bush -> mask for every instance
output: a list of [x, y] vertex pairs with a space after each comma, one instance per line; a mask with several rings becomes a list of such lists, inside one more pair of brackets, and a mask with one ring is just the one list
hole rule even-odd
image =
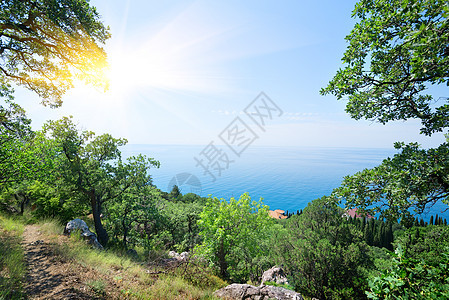
[[396, 257], [393, 261], [393, 266], [390, 270], [385, 272], [380, 276], [370, 280], [369, 284], [370, 290], [366, 293], [369, 298], [374, 299], [449, 299], [449, 247], [441, 255], [441, 263], [437, 264], [433, 264], [428, 261], [424, 260], [419, 261], [415, 259], [407, 257], [400, 246], [396, 249]]
[[259, 263], [265, 255], [267, 249], [264, 249], [262, 241], [268, 238], [267, 230], [273, 223], [268, 214], [268, 207], [263, 205], [261, 201], [251, 201], [249, 194], [244, 194], [237, 200], [232, 197], [228, 203], [225, 199], [209, 198], [207, 203], [204, 209], [200, 215], [200, 219], [198, 223], [200, 227], [200, 235], [203, 239], [203, 243], [195, 248], [199, 255], [209, 261], [211, 266], [217, 268], [222, 279], [230, 279], [234, 282], [243, 282], [256, 279], [262, 273]]
[[277, 263], [284, 266], [286, 273], [290, 275], [292, 279], [290, 283], [294, 285], [296, 290], [308, 296], [324, 299], [339, 299], [364, 298], [366, 286], [365, 268], [372, 262], [367, 255], [368, 247], [364, 241], [362, 232], [354, 225], [342, 217], [344, 211], [339, 207], [330, 198], [324, 197], [310, 202], [300, 216], [293, 216], [288, 219], [285, 230], [280, 232], [277, 243], [272, 244], [277, 251]]

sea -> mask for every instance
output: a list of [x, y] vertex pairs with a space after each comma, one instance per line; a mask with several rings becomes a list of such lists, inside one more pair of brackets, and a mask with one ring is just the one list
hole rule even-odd
[[[290, 212], [296, 212], [305, 208], [310, 201], [330, 194], [335, 188], [339, 187], [344, 177], [378, 165], [387, 157], [391, 157], [398, 151], [394, 149], [330, 148], [294, 147], [272, 147], [252, 146], [239, 153], [235, 153], [224, 145], [157, 145], [129, 144], [121, 149], [123, 158], [139, 154], [143, 154], [160, 161], [160, 167], [149, 170], [154, 184], [163, 191], [169, 192], [176, 183], [183, 194], [192, 192], [205, 197], [210, 196], [228, 199], [232, 197], [237, 198], [244, 193], [248, 193], [254, 201], [260, 199], [273, 210], [280, 209]], [[416, 216], [428, 221], [431, 215], [436, 213], [449, 219], [449, 213], [444, 211], [448, 205], [438, 203], [423, 214]]]

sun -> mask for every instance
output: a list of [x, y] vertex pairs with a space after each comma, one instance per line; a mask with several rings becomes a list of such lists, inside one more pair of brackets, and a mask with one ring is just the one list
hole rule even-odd
[[166, 90], [192, 90], [199, 89], [201, 84], [198, 75], [199, 69], [189, 63], [192, 59], [193, 53], [182, 53], [173, 49], [173, 45], [169, 44], [158, 43], [154, 39], [147, 42], [128, 49], [113, 49], [108, 53], [109, 59], [109, 66], [105, 73], [105, 77], [109, 82], [109, 93], [116, 95], [125, 95], [140, 89], [150, 88], [154, 88]]

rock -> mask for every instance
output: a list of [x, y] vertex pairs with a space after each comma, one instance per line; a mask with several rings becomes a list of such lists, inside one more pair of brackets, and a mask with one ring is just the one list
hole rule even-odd
[[187, 252], [182, 252], [179, 256], [181, 260], [185, 261], [186, 260], [189, 258], [189, 253]]
[[98, 249], [103, 249], [103, 246], [99, 243], [95, 234], [95, 233], [91, 232], [88, 227], [86, 223], [83, 220], [79, 219], [75, 219], [68, 222], [64, 230], [64, 234], [69, 235], [74, 231], [79, 230], [81, 234], [80, 234], [83, 239], [87, 240], [89, 244]]
[[214, 292], [214, 295], [221, 298], [229, 300], [241, 300], [245, 299], [262, 300], [274, 299], [283, 300], [304, 300], [301, 294], [281, 287], [267, 286], [262, 286], [258, 287], [246, 284], [235, 284], [235, 283]]
[[187, 252], [183, 252], [180, 254], [174, 251], [169, 251], [168, 256], [172, 258], [177, 260], [178, 261], [187, 261], [189, 257], [189, 253]]
[[90, 229], [88, 227], [87, 225], [83, 220], [79, 219], [75, 219], [68, 222], [64, 230], [64, 234], [70, 235], [72, 231], [79, 230], [82, 232], [83, 232]]
[[262, 276], [261, 285], [262, 286], [263, 286], [265, 282], [274, 282], [278, 284], [288, 284], [288, 280], [282, 268], [274, 266], [270, 269], [264, 272]]

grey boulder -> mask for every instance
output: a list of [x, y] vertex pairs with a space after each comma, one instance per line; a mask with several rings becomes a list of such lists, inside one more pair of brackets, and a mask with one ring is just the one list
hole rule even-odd
[[288, 280], [282, 268], [274, 266], [270, 269], [264, 272], [262, 276], [261, 285], [262, 286], [267, 282], [274, 282], [278, 284], [288, 284]]
[[221, 298], [229, 300], [241, 300], [245, 299], [260, 300], [276, 299], [281, 300], [304, 300], [301, 294], [281, 287], [269, 286], [262, 286], [258, 287], [246, 284], [237, 284], [235, 283], [214, 292], [214, 295]]
[[94, 233], [90, 231], [87, 225], [83, 220], [79, 219], [75, 219], [68, 222], [64, 230], [64, 234], [69, 235], [73, 232], [79, 230], [80, 232], [81, 237], [85, 240], [87, 240], [89, 244], [98, 249], [103, 249], [103, 246], [98, 242], [97, 237]]

